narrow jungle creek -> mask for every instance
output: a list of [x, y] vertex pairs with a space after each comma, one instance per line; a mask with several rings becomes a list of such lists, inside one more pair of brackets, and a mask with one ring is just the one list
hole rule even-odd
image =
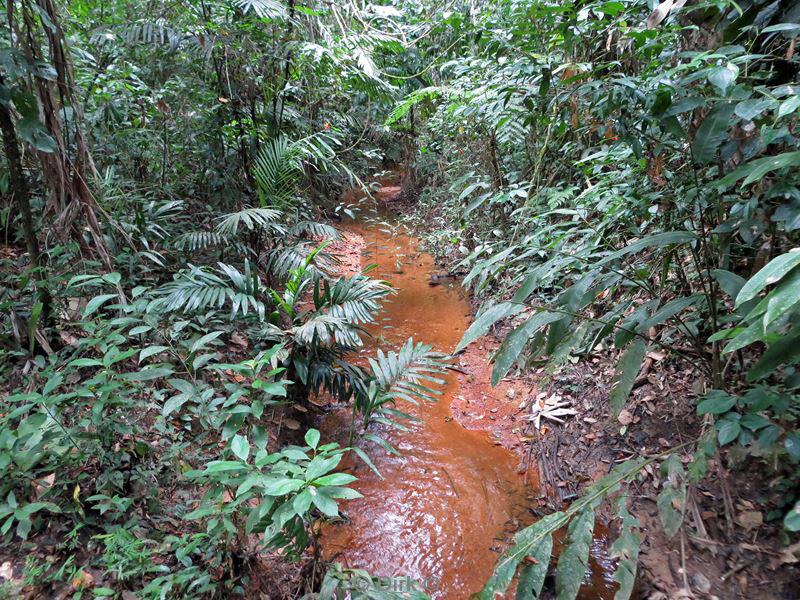
[[[536, 520], [531, 509], [540, 493], [535, 475], [527, 482], [517, 457], [492, 441], [486, 431], [465, 429], [452, 417], [451, 402], [462, 390], [455, 373], [448, 374], [439, 402], [396, 407], [415, 415], [419, 420], [405, 424], [409, 429], [383, 428], [377, 432], [400, 452], [397, 456], [368, 441], [365, 447], [384, 478], [379, 477], [361, 462], [350, 467], [359, 480], [354, 486], [364, 497], [348, 504], [345, 523], [325, 526], [321, 540], [326, 560], [337, 560], [350, 568], [361, 568], [376, 576], [410, 578], [422, 584], [433, 599], [463, 599], [481, 590], [512, 533]], [[390, 281], [397, 293], [385, 302], [378, 323], [371, 325], [363, 354], [368, 357], [378, 348], [396, 348], [410, 337], [443, 352], [452, 352], [472, 319], [468, 299], [456, 280], [434, 286], [428, 285], [435, 270], [434, 257], [421, 250], [421, 241], [391, 225], [366, 220], [348, 223], [346, 229], [363, 237], [366, 244], [361, 265], [377, 264], [371, 275]], [[595, 542], [581, 598], [613, 598], [613, 586], [609, 579], [613, 567], [606, 558], [604, 540], [600, 536]], [[346, 441], [352, 412], [344, 407], [327, 414], [323, 427], [327, 434]], [[400, 188], [383, 186], [376, 197], [391, 198]], [[489, 381], [479, 382], [489, 392]]]

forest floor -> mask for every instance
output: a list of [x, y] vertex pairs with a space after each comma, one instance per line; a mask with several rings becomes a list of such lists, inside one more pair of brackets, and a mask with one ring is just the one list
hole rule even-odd
[[[519, 455], [521, 472], [532, 484], [538, 482], [551, 510], [563, 508], [588, 484], [604, 475], [616, 464], [638, 455], [653, 455], [696, 438], [705, 424], [695, 413], [695, 398], [706, 386], [698, 369], [685, 360], [650, 351], [635, 384], [634, 392], [617, 419], [611, 419], [608, 400], [618, 352], [611, 348], [598, 348], [591, 356], [573, 357], [554, 373], [535, 367], [503, 380], [487, 394], [480, 382], [490, 380], [491, 357], [518, 320], [527, 318], [522, 314], [503, 323], [458, 356], [456, 365], [460, 370], [461, 393], [451, 406], [453, 418], [466, 428], [485, 430], [493, 441]], [[643, 599], [656, 600], [759, 598], [763, 600], [800, 600], [800, 544], [785, 546], [781, 523], [758, 510], [779, 493], [762, 461], [729, 453], [709, 459], [708, 476], [688, 494], [683, 529], [669, 540], [660, 525], [656, 501], [663, 476], [650, 466], [631, 487], [631, 513], [641, 521], [643, 542], [639, 559], [638, 596]], [[412, 211], [413, 197], [398, 193], [386, 203], [397, 214]], [[561, 422], [541, 417], [538, 430], [532, 424], [537, 413], [545, 413], [549, 407], [565, 408], [570, 414], [562, 415]], [[461, 258], [454, 255], [436, 257], [443, 271], [447, 271]], [[471, 297], [471, 308], [476, 312], [481, 302]], [[691, 461], [690, 453], [680, 454], [683, 464]], [[425, 239], [425, 230], [414, 233]]]

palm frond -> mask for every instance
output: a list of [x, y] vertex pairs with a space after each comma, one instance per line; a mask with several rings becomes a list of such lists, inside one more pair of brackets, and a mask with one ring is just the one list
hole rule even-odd
[[390, 351], [385, 354], [380, 349], [374, 359], [370, 358], [369, 362], [373, 376], [383, 395], [387, 396], [393, 400], [402, 399], [415, 403], [416, 399], [433, 400], [442, 393], [426, 384], [431, 383], [441, 386], [445, 381], [436, 375], [444, 372], [446, 368], [445, 355], [432, 351], [430, 346], [420, 343], [415, 344], [411, 337], [398, 352]]
[[286, 234], [286, 229], [276, 222], [284, 215], [281, 211], [271, 208], [266, 208], [257, 207], [253, 208], [247, 208], [221, 216], [215, 229], [217, 234], [221, 236], [236, 236], [241, 226], [249, 230], [259, 229], [276, 234]]
[[312, 221], [301, 221], [289, 228], [288, 232], [290, 236], [299, 237], [306, 234], [317, 239], [332, 239], [337, 240], [341, 238], [339, 231], [334, 227], [328, 224]]
[[283, 4], [275, 0], [233, 0], [233, 3], [241, 9], [244, 13], [251, 12], [255, 13], [258, 17], [274, 19], [287, 19], [288, 15]]
[[253, 173], [257, 185], [260, 203], [266, 205], [284, 206], [290, 203], [295, 189], [295, 179], [302, 170], [302, 166], [298, 158], [298, 148], [289, 142], [285, 136], [279, 136], [264, 144], [254, 162]]
[[[307, 244], [301, 243], [293, 246], [276, 248], [268, 252], [265, 265], [268, 271], [277, 277], [286, 277], [292, 270], [300, 268], [306, 263], [307, 258], [316, 248]], [[330, 272], [337, 260], [331, 254], [324, 252], [318, 252], [314, 258], [313, 262], [307, 269], [312, 273], [318, 275], [325, 275]]]
[[149, 304], [148, 311], [158, 310], [167, 312], [176, 311], [187, 313], [221, 308], [227, 304], [231, 306], [231, 319], [240, 313], [245, 317], [252, 309], [263, 320], [267, 310], [260, 298], [265, 294], [265, 289], [258, 275], [251, 269], [249, 261], [245, 260], [243, 273], [231, 265], [218, 263], [219, 270], [189, 265], [189, 268], [178, 273], [173, 281], [162, 286], [155, 291], [157, 299]]
[[179, 235], [171, 240], [171, 246], [175, 249], [181, 251], [188, 251], [192, 252], [216, 246], [227, 246], [233, 243], [232, 238], [208, 231], [191, 231]]
[[354, 348], [362, 345], [359, 328], [345, 319], [324, 313], [316, 313], [309, 317], [304, 322], [293, 329], [293, 336], [296, 342], [305, 346], [331, 346], [334, 342], [348, 348]]
[[341, 278], [332, 284], [323, 281], [321, 291], [318, 281], [314, 299], [317, 312], [323, 312], [346, 322], [358, 325], [373, 322], [374, 316], [380, 308], [380, 301], [388, 295], [393, 292], [392, 288], [382, 281], [376, 280], [363, 275], [357, 275], [349, 278]]

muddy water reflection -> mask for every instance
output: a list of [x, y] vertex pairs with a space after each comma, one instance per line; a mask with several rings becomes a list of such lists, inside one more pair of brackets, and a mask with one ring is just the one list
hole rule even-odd
[[[326, 527], [322, 535], [325, 556], [382, 576], [407, 576], [420, 581], [434, 581], [433, 598], [462, 599], [479, 590], [490, 575], [504, 534], [519, 524], [515, 519], [526, 520], [527, 491], [517, 470], [519, 462], [509, 452], [493, 444], [484, 432], [466, 431], [451, 418], [450, 403], [460, 384], [451, 376], [439, 402], [420, 407], [404, 406], [398, 408], [414, 413], [421, 421], [411, 424], [408, 432], [394, 429], [378, 432], [402, 453], [397, 457], [378, 446], [366, 447], [385, 479], [380, 479], [363, 465], [353, 465], [359, 480], [356, 487], [365, 498], [347, 503], [348, 524]], [[419, 251], [416, 240], [404, 235], [392, 236], [378, 227], [352, 226], [371, 245], [361, 264], [378, 263], [375, 276], [387, 279], [398, 289], [398, 294], [385, 303], [380, 325], [371, 328], [375, 344], [385, 348], [398, 346], [410, 336], [441, 351], [452, 351], [469, 324], [469, 305], [459, 289], [445, 285], [432, 287], [427, 283], [434, 268], [432, 257]], [[329, 434], [345, 431], [349, 424], [349, 411], [331, 412], [323, 426]], [[374, 346], [365, 351], [372, 355]]]

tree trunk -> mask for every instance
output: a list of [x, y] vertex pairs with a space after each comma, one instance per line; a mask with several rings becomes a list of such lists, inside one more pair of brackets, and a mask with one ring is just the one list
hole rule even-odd
[[[9, 171], [9, 180], [13, 200], [18, 204], [23, 234], [30, 257], [32, 266], [36, 267], [40, 266], [40, 252], [38, 242], [34, 228], [30, 205], [30, 195], [28, 185], [22, 167], [20, 151], [15, 129], [10, 110], [7, 105], [0, 103], [0, 129], [2, 133], [3, 143]], [[5, 82], [0, 74], [0, 86]]]

